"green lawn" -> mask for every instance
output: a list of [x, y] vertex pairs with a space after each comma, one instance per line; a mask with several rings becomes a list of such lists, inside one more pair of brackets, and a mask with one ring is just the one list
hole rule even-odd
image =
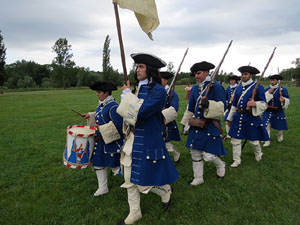
[[[96, 224], [105, 225], [115, 224], [128, 215], [127, 191], [119, 187], [123, 181], [122, 177], [114, 176], [109, 176], [109, 194], [96, 198], [92, 195], [97, 188], [95, 172], [90, 168], [79, 170], [70, 169], [63, 165], [62, 156], [66, 142], [66, 129], [68, 125], [86, 124], [83, 120], [70, 109], [74, 109], [82, 113], [95, 110], [97, 103], [95, 92], [85, 88], [80, 89], [25, 92], [10, 92], [0, 96], [0, 220], [0, 225], [39, 224], [92, 225]], [[173, 204], [167, 213], [162, 211], [160, 198], [153, 194], [141, 195], [141, 203], [143, 218], [135, 224], [143, 225], [154, 224], [164, 225], [199, 224], [215, 225], [224, 224], [255, 224], [300, 224], [300, 158], [299, 154], [300, 112], [300, 88], [288, 87], [292, 106], [286, 112], [289, 130], [284, 133], [284, 142], [280, 144], [276, 143], [275, 133], [271, 131], [271, 146], [263, 149], [264, 153], [263, 160], [259, 163], [255, 161], [251, 148], [247, 144], [242, 154], [242, 165], [236, 169], [232, 169], [228, 166], [232, 163], [231, 145], [229, 141], [224, 142], [228, 154], [224, 159], [227, 165], [226, 177], [222, 180], [216, 179], [216, 171], [213, 165], [206, 163], [204, 169], [205, 184], [193, 188], [188, 185], [193, 176], [190, 152], [184, 146], [187, 137], [182, 136], [182, 141], [175, 144], [182, 153], [181, 161], [177, 168], [180, 174], [180, 178], [174, 185]], [[181, 99], [180, 103], [179, 122], [186, 107], [184, 86], [175, 87]], [[120, 101], [120, 90], [113, 94]]]

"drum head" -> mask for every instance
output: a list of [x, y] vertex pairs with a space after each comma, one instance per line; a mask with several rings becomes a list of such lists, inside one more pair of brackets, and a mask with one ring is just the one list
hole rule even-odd
[[73, 135], [71, 136], [87, 137], [94, 136], [95, 132], [95, 128], [91, 126], [77, 125], [73, 126], [69, 126], [67, 130], [68, 130], [68, 134]]

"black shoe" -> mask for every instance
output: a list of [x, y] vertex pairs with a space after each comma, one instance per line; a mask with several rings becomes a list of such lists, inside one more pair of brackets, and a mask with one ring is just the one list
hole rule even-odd
[[171, 197], [170, 200], [166, 203], [162, 203], [162, 207], [164, 211], [167, 211], [168, 210], [170, 205], [171, 205]]
[[125, 224], [124, 220], [121, 221], [116, 224], [119, 225], [126, 225], [126, 222]]
[[221, 177], [221, 176], [216, 175], [218, 179], [224, 179], [225, 176]]
[[177, 166], [179, 164], [180, 160], [180, 158], [176, 161], [174, 161], [175, 166]]

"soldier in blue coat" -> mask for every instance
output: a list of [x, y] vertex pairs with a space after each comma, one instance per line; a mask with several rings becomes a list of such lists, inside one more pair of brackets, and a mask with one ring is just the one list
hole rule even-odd
[[[176, 121], [176, 119], [178, 115], [177, 113], [179, 108], [179, 99], [178, 95], [175, 91], [171, 90], [169, 95], [167, 98], [166, 104], [162, 112], [166, 126], [167, 132], [167, 136], [165, 141], [168, 152], [173, 154], [173, 158], [176, 165], [179, 162], [180, 158], [180, 153], [171, 142], [172, 141], [180, 141], [181, 139], [178, 127]], [[163, 87], [164, 86], [167, 93], [169, 89], [168, 80], [173, 77], [173, 74], [169, 72], [165, 71], [166, 72], [160, 72], [162, 83]]]
[[[283, 139], [283, 130], [287, 130], [288, 128], [287, 124], [284, 109], [285, 111], [288, 107], [290, 102], [289, 97], [288, 90], [284, 87], [279, 85], [281, 80], [284, 78], [280, 75], [276, 74], [269, 77], [270, 81], [270, 85], [269, 87], [265, 89], [265, 93], [266, 99], [268, 103], [268, 107], [264, 113], [263, 116], [263, 121], [267, 127], [267, 130], [270, 137], [270, 128], [272, 128], [278, 131], [277, 134], [277, 141], [282, 143]], [[265, 147], [270, 146], [270, 141], [266, 141], [263, 146]], [[279, 89], [280, 86], [280, 91]]]
[[231, 75], [230, 77], [229, 75], [229, 81], [230, 85], [227, 88], [225, 92], [226, 102], [226, 110], [224, 114], [224, 121], [226, 121], [226, 125], [225, 126], [227, 135], [226, 138], [230, 138], [229, 134], [228, 136], [229, 128], [229, 127], [227, 123], [227, 118], [230, 111], [231, 106], [232, 104], [233, 98], [235, 91], [235, 90], [238, 85], [238, 83], [240, 79], [241, 78], [235, 75]]
[[192, 159], [192, 163], [194, 178], [190, 184], [194, 186], [204, 183], [203, 176], [203, 168], [204, 164], [203, 160], [207, 162], [211, 162], [215, 164], [217, 171], [217, 176], [221, 178], [225, 177], [225, 164], [220, 157], [227, 154], [223, 145], [221, 136], [222, 130], [220, 120], [222, 118], [224, 111], [226, 102], [225, 97], [225, 91], [222, 85], [215, 80], [213, 85], [208, 93], [207, 98], [205, 97], [207, 88], [210, 81], [209, 70], [213, 69], [215, 66], [208, 62], [204, 61], [194, 64], [191, 68], [191, 76], [195, 76], [197, 84], [192, 87], [190, 95], [188, 107], [181, 121], [181, 124], [189, 128], [189, 132], [186, 144], [186, 147], [190, 149]]
[[130, 212], [126, 219], [119, 224], [132, 224], [142, 217], [140, 205], [140, 192], [144, 193], [153, 192], [161, 197], [163, 209], [167, 210], [171, 201], [171, 188], [170, 184], [174, 182], [178, 179], [179, 175], [167, 151], [163, 137], [164, 133], [164, 124], [162, 110], [166, 102], [166, 92], [161, 83], [159, 72], [159, 68], [165, 67], [166, 63], [159, 58], [149, 54], [142, 53], [130, 54], [137, 66], [135, 76], [136, 85], [131, 93], [129, 82], [123, 86], [123, 92], [120, 99], [122, 99], [117, 111], [124, 118], [123, 130], [125, 133], [125, 143], [121, 155], [121, 163], [123, 170], [125, 182], [121, 187], [127, 188], [128, 200]]
[[98, 190], [94, 194], [94, 196], [100, 196], [104, 194], [108, 193], [107, 178], [107, 168], [112, 168], [113, 173], [117, 175], [120, 165], [120, 152], [123, 145], [123, 136], [122, 129], [123, 119], [116, 111], [118, 104], [115, 100], [111, 95], [112, 91], [117, 90], [117, 87], [110, 81], [106, 81], [102, 82], [97, 82], [89, 87], [97, 92], [97, 96], [99, 100], [99, 104], [95, 112], [83, 114], [83, 118], [88, 119], [88, 124], [96, 127], [95, 138], [95, 145], [91, 161], [94, 168], [96, 172], [98, 183]]
[[264, 90], [263, 86], [259, 84], [256, 90], [256, 93], [254, 99], [252, 99], [252, 95], [253, 91], [256, 86], [256, 82], [252, 80], [252, 75], [260, 73], [258, 69], [254, 67], [250, 66], [243, 66], [238, 69], [242, 75], [242, 82], [236, 89], [231, 109], [227, 119], [229, 121], [228, 125], [230, 126], [229, 135], [231, 136], [231, 140], [233, 155], [233, 162], [230, 166], [234, 168], [237, 167], [241, 164], [241, 143], [242, 139], [247, 139], [252, 147], [254, 151], [256, 161], [260, 161], [263, 155], [259, 141], [265, 141], [270, 140], [265, 125], [260, 117], [267, 107]]

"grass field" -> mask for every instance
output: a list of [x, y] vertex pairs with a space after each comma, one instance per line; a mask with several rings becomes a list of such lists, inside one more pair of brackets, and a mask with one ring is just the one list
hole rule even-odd
[[[28, 225], [33, 224], [46, 225], [96, 225], [113, 225], [128, 215], [127, 192], [119, 187], [124, 182], [121, 177], [109, 176], [109, 194], [96, 198], [92, 196], [97, 187], [95, 172], [90, 168], [79, 170], [70, 169], [63, 165], [62, 156], [66, 142], [66, 129], [68, 125], [86, 124], [82, 119], [70, 110], [74, 109], [83, 113], [96, 110], [97, 102], [95, 92], [87, 89], [53, 90], [37, 92], [10, 92], [0, 96], [0, 225]], [[168, 212], [164, 213], [161, 208], [160, 198], [153, 194], [141, 195], [141, 203], [143, 218], [135, 224], [146, 225], [178, 225], [185, 224], [190, 225], [199, 224], [216, 225], [223, 224], [252, 225], [261, 224], [300, 224], [300, 158], [299, 154], [300, 112], [300, 88], [290, 87], [289, 91], [291, 104], [286, 112], [289, 130], [284, 133], [284, 142], [280, 144], [276, 143], [275, 133], [271, 131], [271, 146], [263, 149], [264, 153], [262, 162], [256, 162], [252, 151], [247, 144], [242, 154], [242, 165], [236, 169], [232, 169], [228, 166], [232, 163], [231, 145], [229, 141], [224, 142], [228, 154], [224, 159], [227, 165], [226, 177], [222, 180], [216, 179], [216, 171], [213, 165], [206, 163], [204, 169], [205, 184], [195, 187], [188, 186], [193, 177], [191, 159], [189, 151], [184, 147], [186, 138], [182, 136], [182, 141], [175, 143], [182, 155], [180, 163], [177, 167], [181, 177], [174, 185], [173, 203]], [[181, 99], [180, 103], [179, 122], [187, 104], [183, 85], [175, 88]], [[120, 96], [120, 90], [113, 94], [119, 102]]]

